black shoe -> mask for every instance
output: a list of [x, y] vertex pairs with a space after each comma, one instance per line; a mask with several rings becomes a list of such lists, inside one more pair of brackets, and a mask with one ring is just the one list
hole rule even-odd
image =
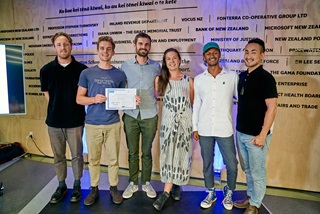
[[58, 187], [55, 192], [52, 196], [50, 202], [50, 203], [55, 204], [60, 202], [64, 197], [67, 193], [68, 191], [67, 187]]
[[110, 186], [110, 194], [112, 199], [115, 204], [121, 204], [123, 202], [123, 198], [121, 194], [118, 192], [117, 187], [118, 186]]
[[76, 202], [80, 201], [82, 195], [81, 194], [81, 187], [79, 186], [74, 186], [72, 192], [70, 200], [70, 202]]
[[2, 182], [0, 182], [0, 196], [3, 195], [4, 187]]
[[179, 201], [180, 199], [180, 186], [178, 185], [173, 184], [173, 186], [171, 192], [171, 196], [174, 200]]
[[161, 211], [165, 203], [169, 197], [170, 196], [169, 193], [165, 192], [163, 192], [156, 200], [153, 204], [154, 208], [158, 210], [159, 211]]
[[99, 196], [98, 187], [98, 186], [94, 187], [91, 187], [91, 191], [87, 197], [86, 197], [84, 201], [84, 205], [88, 206], [92, 205]]

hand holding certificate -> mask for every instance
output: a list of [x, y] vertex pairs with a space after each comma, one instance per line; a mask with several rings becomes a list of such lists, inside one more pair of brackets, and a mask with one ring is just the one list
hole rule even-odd
[[106, 102], [106, 110], [115, 110], [132, 109], [136, 109], [136, 89], [129, 88], [131, 89], [125, 88], [106, 88], [105, 90], [107, 99]]

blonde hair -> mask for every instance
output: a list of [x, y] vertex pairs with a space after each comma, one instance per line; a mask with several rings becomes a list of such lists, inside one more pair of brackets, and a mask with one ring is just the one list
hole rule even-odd
[[63, 36], [66, 37], [70, 44], [72, 45], [72, 38], [67, 34], [63, 32], [59, 32], [57, 33], [53, 36], [52, 37], [51, 39], [53, 46], [55, 41], [59, 36]]

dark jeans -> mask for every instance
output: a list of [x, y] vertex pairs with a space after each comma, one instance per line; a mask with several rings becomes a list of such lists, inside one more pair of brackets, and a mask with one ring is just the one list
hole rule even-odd
[[141, 147], [142, 153], [142, 166], [141, 183], [144, 184], [151, 180], [152, 162], [152, 154], [151, 150], [153, 141], [157, 131], [158, 121], [158, 116], [156, 115], [155, 117], [141, 120], [140, 113], [137, 119], [136, 119], [123, 113], [122, 119], [124, 123], [124, 130], [126, 135], [126, 139], [127, 145], [129, 152], [129, 182], [133, 182], [136, 186], [138, 184], [139, 164], [139, 151], [140, 133], [142, 137], [142, 143]]

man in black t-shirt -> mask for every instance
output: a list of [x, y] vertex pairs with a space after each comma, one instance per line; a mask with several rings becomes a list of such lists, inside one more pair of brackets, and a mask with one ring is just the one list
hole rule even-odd
[[248, 42], [245, 48], [244, 60], [248, 70], [240, 74], [238, 88], [238, 109], [236, 131], [237, 129], [237, 143], [241, 166], [246, 173], [247, 187], [247, 197], [242, 200], [234, 202], [234, 206], [240, 208], [246, 208], [246, 214], [253, 213], [258, 213], [258, 209], [261, 205], [264, 196], [266, 191], [266, 158], [271, 138], [271, 128], [275, 119], [277, 104], [277, 92], [275, 79], [270, 73], [263, 69], [261, 63], [264, 57], [265, 47], [264, 42], [259, 39], [253, 39]]
[[67, 193], [67, 187], [65, 181], [67, 175], [66, 148], [66, 143], [68, 143], [71, 152], [72, 160], [72, 168], [75, 181], [70, 201], [75, 203], [81, 199], [81, 191], [80, 180], [83, 174], [83, 149], [82, 138], [85, 115], [85, 107], [76, 103], [76, 96], [78, 87], [78, 83], [80, 74], [87, 66], [76, 61], [71, 54], [72, 48], [72, 39], [68, 34], [61, 32], [55, 34], [51, 39], [57, 55], [54, 60], [43, 66], [40, 71], [41, 90], [44, 94], [48, 102], [46, 123], [48, 126], [48, 131], [51, 145], [54, 156], [54, 167], [59, 182], [59, 186], [51, 198], [50, 203], [59, 203]]

